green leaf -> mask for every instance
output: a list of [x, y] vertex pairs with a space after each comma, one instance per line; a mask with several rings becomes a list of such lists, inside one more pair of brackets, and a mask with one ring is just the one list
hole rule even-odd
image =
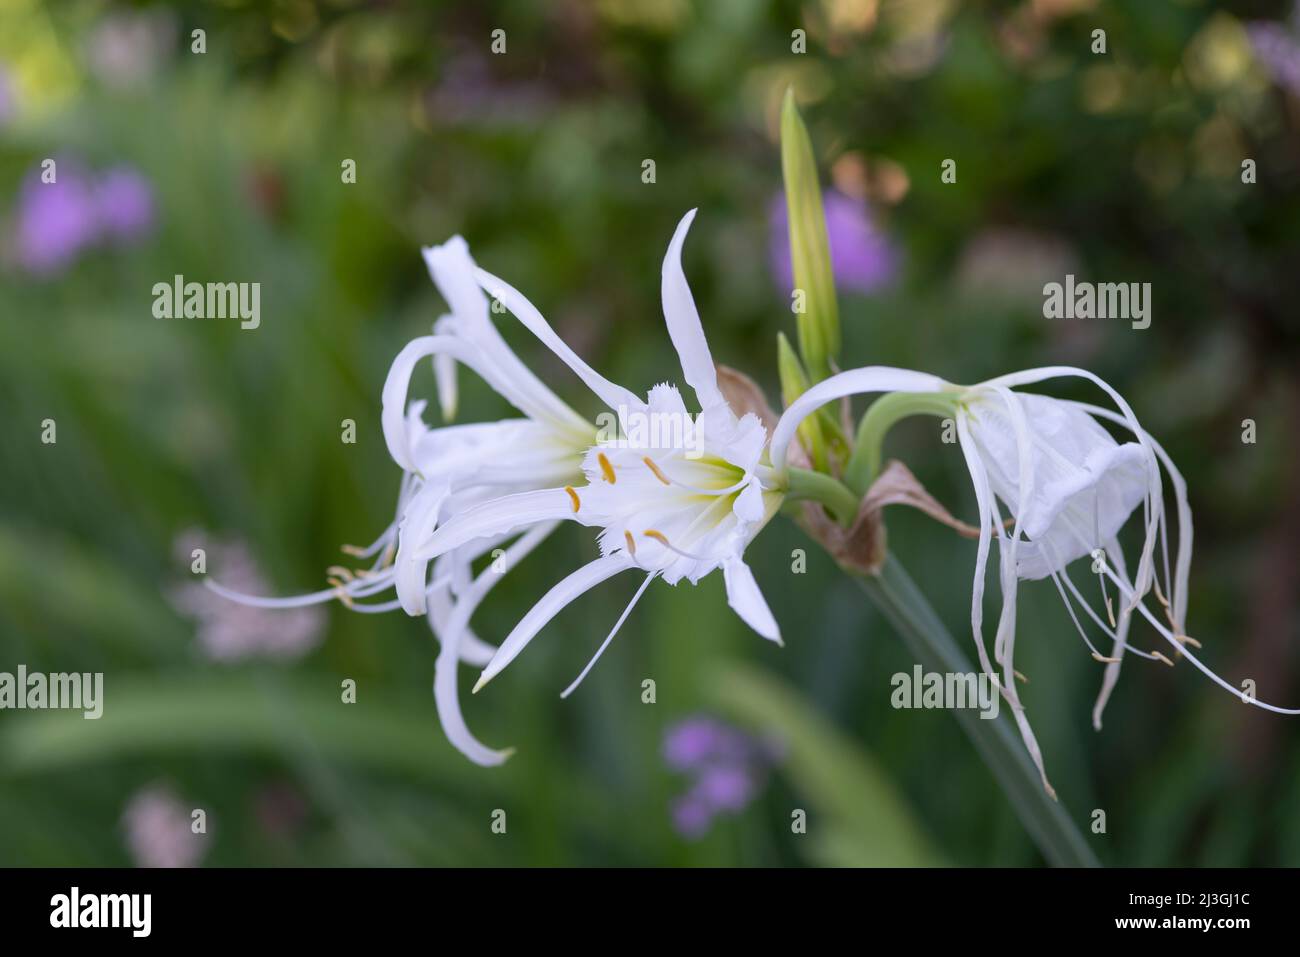
[[789, 235], [795, 288], [804, 294], [804, 310], [796, 313], [798, 340], [803, 361], [814, 383], [827, 377], [840, 349], [840, 336], [838, 310], [819, 178], [811, 142], [794, 100], [793, 88], [786, 93], [781, 116], [781, 140], [782, 168], [789, 222]]
[[732, 717], [758, 731], [778, 737], [785, 747], [784, 768], [792, 784], [812, 805], [809, 830], [819, 864], [850, 866], [925, 866], [943, 863], [906, 801], [872, 757], [831, 724], [791, 687], [762, 671], [740, 663], [728, 663], [710, 676], [711, 697]]
[[[432, 707], [402, 710], [384, 702], [342, 703], [338, 678], [319, 674], [315, 681], [257, 670], [222, 674], [155, 674], [137, 677], [105, 676], [103, 717], [87, 721], [79, 710], [12, 713], [0, 729], [0, 774], [45, 773], [148, 754], [259, 753], [284, 757], [307, 754], [424, 780], [467, 779], [475, 768], [445, 743]], [[499, 774], [481, 784], [489, 787], [502, 781]]]

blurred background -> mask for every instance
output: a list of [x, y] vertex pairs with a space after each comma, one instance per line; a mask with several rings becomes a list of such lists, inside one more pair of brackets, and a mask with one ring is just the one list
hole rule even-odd
[[[659, 265], [676, 220], [700, 207], [684, 260], [717, 359], [754, 375], [776, 400], [775, 335], [792, 332], [776, 124], [781, 95], [793, 83], [822, 167], [848, 364], [891, 363], [969, 383], [1033, 364], [1081, 364], [1113, 382], [1186, 473], [1197, 526], [1188, 628], [1227, 680], [1255, 679], [1262, 700], [1300, 702], [1299, 574], [1300, 16], [1288, 3], [879, 0], [620, 0], [435, 4], [301, 0], [172, 4], [0, 0], [0, 671], [104, 671], [105, 717], [89, 722], [75, 712], [0, 712], [0, 865], [577, 865], [1042, 864], [995, 781], [946, 712], [892, 710], [890, 677], [914, 664], [889, 625], [790, 522], [774, 522], [746, 553], [787, 638], [784, 650], [758, 639], [725, 607], [721, 578], [650, 590], [591, 677], [569, 701], [558, 699], [636, 588], [621, 578], [570, 608], [488, 689], [464, 703], [470, 725], [487, 744], [519, 748], [504, 768], [477, 768], [445, 742], [430, 694], [436, 645], [422, 620], [342, 609], [275, 614], [228, 606], [196, 587], [190, 550], [203, 546], [214, 577], [251, 591], [284, 594], [320, 589], [342, 543], [368, 544], [391, 519], [399, 478], [379, 431], [379, 392], [393, 355], [443, 311], [418, 249], [461, 232], [482, 264], [524, 290], [582, 356], [638, 392], [675, 367], [659, 304]], [[1058, 794], [1102, 861], [1111, 865], [1296, 865], [1300, 860], [1300, 722], [1247, 709], [1192, 669], [1129, 660], [1099, 734], [1089, 716], [1101, 676], [1048, 583], [1022, 588], [1018, 666], [1032, 681], [1022, 690]], [[955, 634], [965, 638], [974, 545], [915, 514], [889, 514], [891, 544]], [[566, 528], [504, 581], [474, 618], [478, 634], [498, 640], [565, 569], [596, 554], [589, 531]], [[1042, 286], [1065, 277], [1153, 284], [1152, 324], [1042, 318]], [[261, 282], [261, 325], [152, 317], [152, 285], [186, 280]], [[974, 511], [960, 456], [926, 420], [897, 428], [888, 444], [959, 517]], [[595, 414], [594, 399], [542, 348], [501, 316], [503, 334], [578, 410]], [[501, 400], [463, 373], [461, 420], [499, 417]], [[44, 159], [57, 160], [58, 186], [39, 182]], [[957, 159], [956, 183], [939, 181], [944, 159]], [[340, 702], [343, 680], [356, 681], [356, 704]], [[433, 398], [426, 367], [413, 392]]]

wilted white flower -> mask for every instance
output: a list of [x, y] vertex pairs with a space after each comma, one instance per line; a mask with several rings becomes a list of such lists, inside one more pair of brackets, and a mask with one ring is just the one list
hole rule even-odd
[[[1047, 367], [1010, 374], [967, 388], [922, 374], [877, 367], [847, 371], [819, 383], [793, 403], [773, 433], [772, 462], [780, 468], [799, 423], [824, 403], [856, 393], [893, 390], [942, 396], [947, 399], [974, 488], [980, 518], [970, 622], [983, 672], [997, 678], [983, 638], [983, 591], [991, 543], [996, 536], [999, 546], [999, 578], [1003, 599], [995, 634], [993, 658], [1001, 667], [1000, 685], [1048, 793], [1054, 793], [1044, 773], [1041, 753], [1018, 696], [1014, 663], [1017, 587], [1021, 579], [1052, 578], [1080, 635], [1106, 670], [1092, 719], [1097, 728], [1125, 652], [1173, 664], [1166, 654], [1133, 648], [1127, 639], [1132, 613], [1140, 613], [1173, 649], [1225, 689], [1260, 707], [1283, 714], [1300, 714], [1246, 697], [1202, 663], [1187, 647], [1200, 645], [1186, 634], [1185, 622], [1193, 530], [1184, 479], [1165, 452], [1139, 424], [1130, 406], [1113, 388], [1091, 372], [1071, 367]], [[1071, 376], [1087, 380], [1106, 393], [1118, 411], [1013, 390], [1017, 387]], [[1116, 535], [1141, 505], [1144, 541], [1131, 577]], [[1098, 577], [1101, 612], [1088, 601], [1067, 572], [1068, 565], [1085, 557]], [[1161, 464], [1173, 484], [1178, 522], [1178, 546], [1171, 572]], [[1098, 651], [1079, 620], [1077, 606], [1111, 642], [1109, 655]], [[1122, 426], [1132, 438], [1120, 443], [1097, 420]], [[1154, 613], [1145, 600], [1151, 594], [1163, 609], [1163, 616]]]

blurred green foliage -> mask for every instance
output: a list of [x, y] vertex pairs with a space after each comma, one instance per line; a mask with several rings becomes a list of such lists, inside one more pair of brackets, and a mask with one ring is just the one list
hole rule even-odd
[[[218, 664], [199, 654], [192, 624], [166, 598], [190, 573], [172, 545], [189, 526], [245, 541], [276, 591], [319, 589], [341, 542], [366, 543], [390, 521], [399, 479], [379, 432], [379, 391], [390, 359], [441, 312], [418, 248], [461, 232], [479, 261], [526, 292], [578, 351], [613, 379], [643, 391], [676, 366], [659, 312], [659, 262], [676, 220], [700, 207], [685, 263], [716, 359], [749, 372], [777, 396], [775, 333], [794, 334], [788, 294], [771, 279], [768, 215], [782, 175], [776, 138], [781, 94], [793, 82], [825, 182], [865, 198], [904, 258], [898, 281], [874, 296], [842, 296], [843, 364], [917, 367], [959, 382], [1056, 362], [1084, 365], [1114, 382], [1187, 474], [1198, 527], [1189, 620], [1210, 661], [1231, 680], [1254, 676], [1264, 700], [1300, 700], [1297, 312], [1300, 290], [1300, 105], [1252, 55], [1245, 23], [1286, 17], [1284, 4], [1026, 2], [601, 0], [597, 3], [371, 4], [344, 0], [157, 4], [11, 0], [0, 8], [0, 61], [12, 81], [17, 112], [0, 126], [0, 217], [13, 224], [22, 180], [48, 155], [139, 169], [156, 191], [157, 231], [139, 246], [92, 250], [54, 277], [24, 274], [6, 239], [0, 291], [0, 670], [105, 671], [106, 715], [0, 712], [0, 864], [127, 864], [120, 818], [131, 793], [160, 779], [210, 814], [212, 864], [1036, 864], [1040, 857], [949, 715], [889, 708], [889, 676], [913, 664], [889, 628], [820, 552], [792, 576], [792, 549], [810, 547], [789, 524], [774, 523], [747, 552], [787, 637], [784, 650], [755, 639], [725, 606], [720, 580], [651, 589], [591, 678], [568, 702], [557, 698], [631, 595], [631, 581], [599, 589], [555, 621], [509, 671], [464, 706], [482, 740], [519, 749], [503, 769], [478, 769], [445, 743], [430, 696], [435, 646], [423, 621], [330, 609], [324, 644], [298, 663]], [[1026, 701], [1061, 800], [1108, 865], [1300, 863], [1300, 725], [1247, 710], [1189, 669], [1128, 663], [1100, 735], [1088, 723], [1100, 676], [1049, 585], [1022, 589], [1020, 629]], [[674, 834], [667, 808], [682, 784], [659, 760], [662, 731], [677, 718], [710, 707], [789, 738], [790, 755], [758, 802], [693, 843]], [[913, 514], [890, 515], [890, 542], [956, 634], [967, 618], [973, 545]], [[1154, 285], [1153, 326], [1042, 319], [1041, 284], [1066, 273]], [[262, 283], [262, 326], [152, 318], [150, 289], [173, 277]], [[500, 637], [553, 580], [596, 548], [585, 529], [566, 529], [500, 586], [474, 620], [479, 635]], [[900, 426], [889, 445], [957, 515], [971, 507], [959, 455], [925, 421]], [[580, 410], [595, 408], [574, 378], [505, 322], [504, 334]], [[271, 835], [258, 798], [275, 786], [300, 792], [308, 812]], [[496, 418], [503, 406], [484, 386], [464, 382], [463, 418]], [[791, 833], [791, 808], [809, 810], [809, 835]], [[357, 704], [338, 702], [342, 679], [357, 681]], [[1241, 158], [1257, 162], [1258, 182], [1241, 183]], [[496, 808], [508, 811], [507, 836], [489, 830]], [[359, 424], [356, 445], [339, 442], [345, 418]], [[1090, 834], [1093, 808], [1106, 811], [1107, 834]], [[57, 420], [57, 444], [40, 442], [43, 419]], [[957, 159], [957, 182], [939, 181], [943, 159]], [[793, 29], [807, 30], [807, 53], [791, 53]], [[489, 52], [496, 28], [506, 30], [507, 53]], [[1107, 53], [1090, 52], [1096, 28], [1107, 30]], [[343, 160], [356, 160], [357, 183], [341, 183]], [[1246, 418], [1258, 423], [1257, 443], [1240, 441]], [[656, 681], [657, 703], [641, 703], [644, 679]], [[206, 53], [189, 52], [196, 28], [206, 30]]]

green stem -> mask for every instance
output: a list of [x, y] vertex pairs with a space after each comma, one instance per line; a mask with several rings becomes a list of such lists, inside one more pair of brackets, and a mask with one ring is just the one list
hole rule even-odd
[[918, 414], [927, 414], [943, 418], [955, 416], [958, 396], [954, 393], [918, 393], [896, 392], [884, 395], [873, 402], [860, 421], [853, 453], [845, 468], [844, 479], [848, 487], [860, 495], [865, 493], [880, 471], [884, 436], [892, 426], [905, 417]]
[[[1027, 831], [1049, 863], [1056, 866], [1093, 867], [1101, 865], [1064, 807], [1045, 793], [1038, 774], [1021, 743], [1003, 718], [984, 720], [972, 709], [952, 709], [953, 715], [989, 767]], [[877, 576], [854, 576], [882, 613], [891, 621], [910, 651], [925, 669], [936, 672], [971, 673], [976, 670], [903, 567], [891, 556]]]
[[838, 480], [826, 474], [798, 468], [788, 468], [787, 473], [789, 483], [787, 497], [789, 501], [811, 500], [821, 503], [844, 525], [850, 524], [858, 513], [859, 498]]

